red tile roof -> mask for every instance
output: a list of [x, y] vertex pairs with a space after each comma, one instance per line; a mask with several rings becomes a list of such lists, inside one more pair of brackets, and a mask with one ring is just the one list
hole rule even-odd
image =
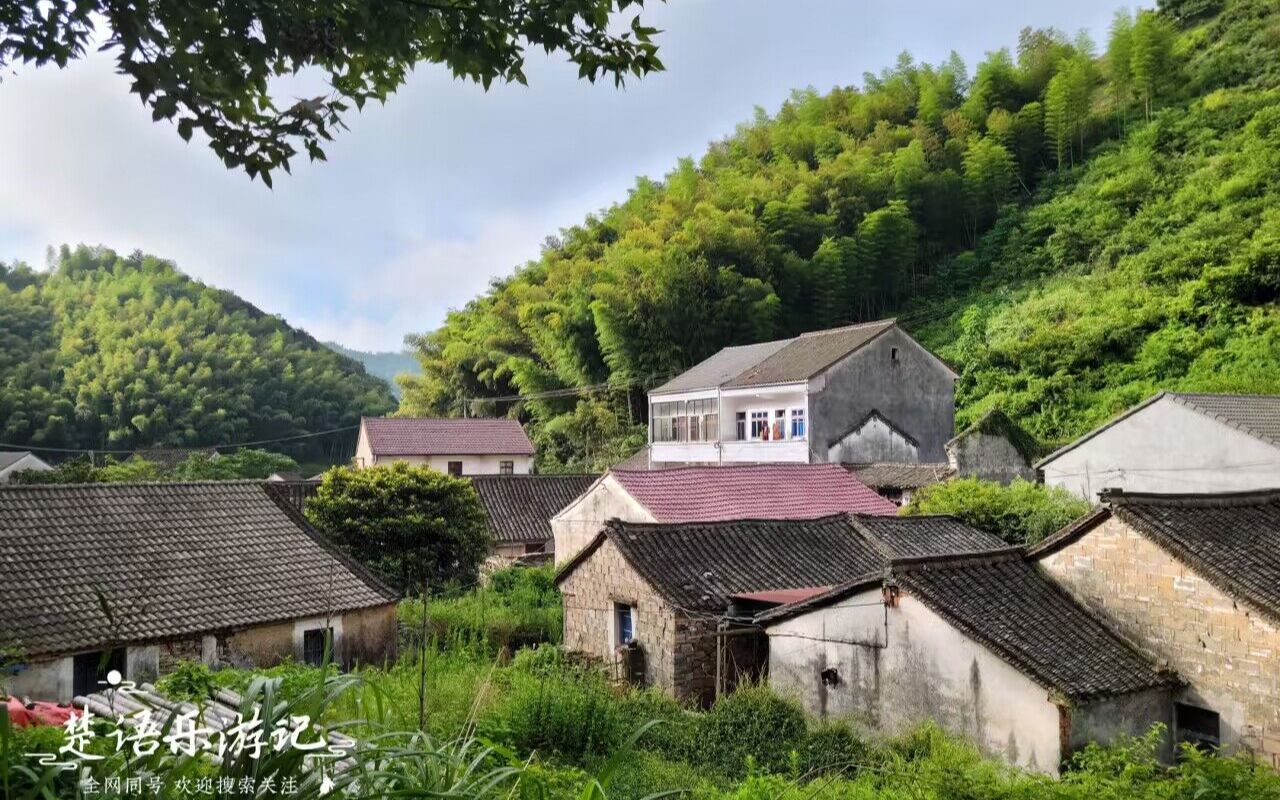
[[718, 521], [740, 519], [812, 519], [845, 512], [894, 515], [898, 509], [837, 464], [767, 464], [677, 468], [653, 471], [612, 470], [612, 476], [661, 523]]
[[380, 418], [370, 417], [361, 419], [363, 431], [375, 456], [416, 455], [535, 455], [534, 446], [517, 420], [504, 418], [422, 418], [402, 417]]

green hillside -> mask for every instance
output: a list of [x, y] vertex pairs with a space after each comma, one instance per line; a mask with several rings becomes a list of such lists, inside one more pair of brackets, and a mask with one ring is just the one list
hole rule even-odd
[[1046, 443], [1070, 438], [1158, 387], [1280, 392], [1280, 170], [1276, 166], [1280, 128], [1280, 11], [1266, 0], [1179, 0], [1133, 17], [1121, 13], [1097, 43], [1051, 30], [1025, 30], [1013, 48], [992, 53], [970, 72], [957, 56], [940, 65], [917, 64], [908, 56], [856, 87], [798, 92], [772, 117], [762, 112], [696, 160], [684, 160], [660, 182], [640, 179], [626, 200], [564, 232], [542, 254], [417, 341], [424, 374], [407, 390], [401, 406], [412, 412], [459, 413], [461, 398], [521, 395], [524, 400], [473, 404], [475, 412], [518, 414], [532, 422], [546, 466], [600, 466], [642, 439], [643, 390], [722, 347], [893, 314], [961, 371], [959, 424], [999, 405]]
[[[263, 312], [229, 292], [213, 289], [183, 275], [168, 262], [138, 253], [124, 258], [106, 249], [63, 249], [55, 267], [48, 273], [0, 265], [0, 442], [69, 448], [130, 449], [152, 445], [193, 446], [277, 439], [357, 424], [360, 414], [381, 414], [396, 407], [387, 386], [353, 361], [333, 352], [306, 334]], [[272, 445], [298, 457], [323, 460], [350, 455], [354, 433]]]
[[364, 351], [348, 348], [334, 342], [324, 342], [325, 346], [338, 353], [362, 364], [368, 374], [378, 377], [388, 384], [393, 395], [398, 398], [401, 391], [395, 377], [403, 372], [412, 375], [420, 374], [421, 370], [418, 362], [412, 354], [407, 352], [381, 351]]

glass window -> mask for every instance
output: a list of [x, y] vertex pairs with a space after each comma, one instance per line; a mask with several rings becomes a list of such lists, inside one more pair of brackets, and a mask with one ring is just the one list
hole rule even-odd
[[615, 645], [622, 645], [631, 642], [634, 638], [634, 630], [633, 609], [628, 605], [615, 602], [616, 626], [616, 640]]
[[805, 409], [801, 408], [797, 408], [790, 411], [790, 437], [793, 439], [802, 439], [806, 437], [806, 422]]
[[771, 438], [774, 440], [781, 440], [786, 438], [786, 411], [783, 409], [779, 409], [774, 412], [774, 416], [772, 426], [772, 434]]
[[505, 460], [499, 462], [499, 475], [513, 475], [514, 467], [513, 461]]
[[461, 476], [463, 472], [463, 461], [448, 461], [447, 468], [448, 474], [454, 476]]
[[736, 440], [743, 441], [747, 439], [747, 414], [743, 410], [735, 413], [735, 432]]
[[750, 411], [750, 418], [751, 425], [750, 430], [751, 439], [767, 439], [769, 430], [769, 411]]
[[652, 413], [653, 441], [662, 442], [683, 441], [687, 434], [687, 420], [683, 418], [684, 408], [684, 402], [675, 401], [671, 402], [658, 402], [653, 404]]
[[303, 636], [303, 662], [309, 665], [316, 666], [322, 665], [324, 659], [326, 644], [332, 640], [332, 628], [323, 628], [304, 631]]

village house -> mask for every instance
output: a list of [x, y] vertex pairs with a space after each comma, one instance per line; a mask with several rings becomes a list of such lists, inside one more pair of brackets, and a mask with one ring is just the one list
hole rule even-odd
[[90, 693], [111, 669], [136, 682], [152, 681], [182, 660], [269, 667], [287, 658], [319, 664], [327, 645], [335, 661], [348, 666], [360, 663], [381, 664], [396, 657], [395, 593], [326, 542], [289, 504], [278, 500], [270, 485], [255, 481], [217, 482], [24, 486], [0, 487], [0, 648], [17, 655], [19, 666], [4, 682], [11, 696], [61, 702]]
[[677, 464], [896, 462], [936, 462], [945, 459], [944, 446], [954, 433], [954, 372], [890, 319], [804, 334], [789, 339], [725, 348], [649, 393], [650, 444], [644, 459], [649, 467]]
[[1000, 410], [991, 410], [984, 414], [959, 434], [947, 442], [944, 447], [951, 472], [955, 477], [969, 477], [996, 482], [1007, 485], [1018, 479], [1035, 482], [1037, 474], [1033, 464], [1037, 456], [1038, 443], [1030, 434]]
[[[1071, 753], [1091, 741], [1105, 742], [1146, 732], [1154, 723], [1169, 723], [1171, 677], [1129, 646], [1036, 570], [1016, 548], [936, 555], [905, 555], [892, 558], [887, 566], [846, 580], [828, 591], [760, 613], [755, 620], [768, 634], [769, 682], [777, 692], [798, 697], [809, 712], [825, 719], [857, 719], [885, 733], [900, 733], [927, 719], [978, 744], [987, 753], [1026, 768], [1053, 774]], [[906, 517], [867, 520], [892, 542], [894, 528], [918, 528], [915, 538], [936, 547], [949, 540], [954, 522]]]
[[518, 475], [532, 472], [536, 449], [518, 420], [503, 418], [457, 418], [365, 417], [361, 420], [354, 461], [355, 466], [362, 468], [399, 462], [428, 467], [453, 475]]
[[1280, 490], [1224, 494], [1153, 494], [1116, 491], [1103, 493], [1101, 506], [1030, 551], [1043, 570], [1081, 602], [1106, 619], [1115, 630], [1184, 677], [1188, 684], [1176, 694], [1172, 725], [1176, 741], [1221, 747], [1229, 752], [1247, 748], [1280, 770]]
[[0, 451], [0, 484], [9, 483], [17, 473], [25, 470], [50, 471], [53, 467], [29, 451]]
[[565, 563], [594, 539], [609, 520], [616, 519], [633, 522], [672, 523], [742, 519], [811, 519], [843, 512], [894, 514], [897, 508], [868, 488], [837, 464], [782, 464], [679, 467], [659, 470], [610, 470], [589, 486], [580, 496], [551, 517], [556, 565]]
[[518, 559], [528, 556], [551, 553], [554, 545], [551, 518], [574, 501], [598, 479], [597, 475], [534, 475], [494, 476], [476, 476], [471, 479], [485, 511], [493, 541], [493, 554], [501, 559]]
[[874, 463], [857, 463], [844, 465], [858, 480], [897, 506], [907, 505], [918, 490], [950, 479], [955, 474], [949, 463], [920, 463], [878, 462]]
[[837, 514], [814, 519], [714, 521], [660, 524], [612, 520], [556, 574], [565, 605], [564, 646], [600, 659], [631, 680], [704, 705], [745, 679], [760, 679], [768, 662], [767, 643], [750, 619], [757, 611], [826, 591], [856, 575], [879, 574], [891, 554], [986, 549], [1003, 544], [997, 539], [946, 517], [949, 534], [941, 538], [930, 530], [901, 527], [890, 530], [887, 539], [867, 522], [890, 517]]
[[1094, 501], [1102, 490], [1110, 488], [1144, 492], [1228, 492], [1280, 487], [1280, 395], [1226, 395], [1161, 392], [1046, 457], [1035, 465], [1047, 486], [1060, 486], [1087, 500]]

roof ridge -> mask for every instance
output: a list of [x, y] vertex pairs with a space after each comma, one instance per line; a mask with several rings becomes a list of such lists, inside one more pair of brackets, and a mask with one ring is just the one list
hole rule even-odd
[[841, 464], [829, 462], [814, 463], [800, 462], [753, 462], [751, 463], [707, 464], [688, 464], [660, 469], [638, 469], [610, 467], [608, 471], [647, 475], [666, 474], [684, 471], [701, 470], [731, 472], [735, 470], [749, 471], [762, 470], [795, 469], [834, 468], [847, 473]]
[[1004, 563], [1010, 561], [1022, 561], [1024, 557], [1022, 548], [1015, 546], [1006, 547], [982, 551], [974, 551], [962, 553], [948, 553], [894, 558], [889, 560], [889, 567], [891, 571], [901, 570], [909, 572], [917, 568], [932, 566], [946, 566], [957, 567], [988, 563]]
[[779, 527], [825, 523], [839, 520], [847, 521], [850, 513], [841, 511], [819, 517], [803, 518], [740, 518], [720, 520], [667, 522], [638, 522], [625, 520], [615, 517], [608, 520], [605, 525], [615, 530], [633, 530], [676, 529], [694, 526], [701, 528], [713, 527], [717, 528], [744, 525], [765, 525], [771, 527]]
[[806, 332], [802, 332], [797, 338], [823, 335], [881, 325], [891, 325], [897, 323], [897, 319], [892, 317], [878, 320], [864, 322]]
[[1260, 440], [1274, 444], [1280, 444], [1275, 437], [1264, 432], [1259, 431], [1238, 419], [1234, 419], [1226, 415], [1212, 411], [1197, 402], [1194, 398], [1235, 399], [1242, 400], [1252, 398], [1263, 398], [1275, 400], [1280, 400], [1280, 395], [1256, 394], [1231, 394], [1168, 392], [1169, 396], [1176, 402], [1222, 424], [1240, 431]]
[[16, 484], [12, 483], [0, 485], [0, 492], [20, 490], [35, 490], [48, 491], [60, 489], [113, 488], [206, 486], [232, 486], [261, 485], [266, 483], [266, 479], [244, 478], [235, 479], [167, 480], [162, 479], [146, 481], [118, 481], [38, 484]]
[[1235, 507], [1280, 502], [1280, 487], [1263, 489], [1255, 489], [1232, 492], [1167, 493], [1126, 491], [1119, 488], [1110, 488], [1102, 490], [1100, 496], [1103, 503], [1115, 506], [1138, 505], [1146, 505], [1168, 507]]

